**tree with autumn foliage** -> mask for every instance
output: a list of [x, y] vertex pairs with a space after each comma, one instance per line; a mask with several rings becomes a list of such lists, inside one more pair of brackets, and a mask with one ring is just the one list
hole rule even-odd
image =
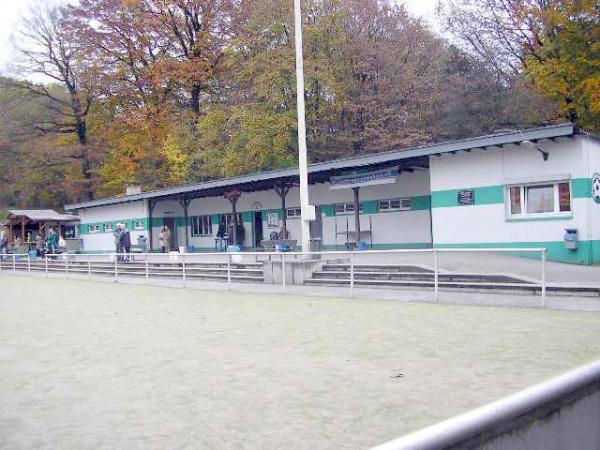
[[442, 14], [449, 29], [468, 51], [472, 52], [508, 83], [525, 78], [544, 96], [554, 102], [558, 109], [560, 120], [568, 119], [591, 131], [600, 131], [600, 3], [593, 0], [447, 0], [442, 8]]
[[[292, 0], [82, 0], [75, 7], [34, 9], [20, 30], [29, 38], [19, 40], [20, 72], [30, 78], [8, 78], [0, 87], [0, 146], [3, 171], [0, 201], [24, 206], [42, 203], [53, 206], [94, 197], [120, 195], [130, 183], [152, 189], [295, 165], [297, 154], [296, 91]], [[596, 39], [588, 23], [564, 34], [565, 24], [558, 19], [554, 34], [533, 34], [533, 21], [527, 30], [513, 30], [509, 47], [503, 48], [498, 29], [483, 27], [473, 42], [443, 39], [393, 0], [303, 0], [305, 91], [309, 161], [315, 162], [489, 133], [498, 128], [529, 126], [557, 119], [565, 89], [570, 92], [580, 120], [596, 113], [595, 79], [564, 84], [567, 78], [593, 72], [596, 48], [583, 49], [584, 39]], [[468, 20], [486, 20], [489, 27], [501, 9], [485, 10], [508, 4], [538, 4], [533, 0], [465, 0], [456, 12], [453, 31], [467, 31]], [[502, 15], [504, 31], [533, 13], [521, 8]], [[543, 62], [561, 60], [573, 49], [573, 56], [560, 72]], [[532, 61], [522, 50], [545, 47], [538, 60]], [[46, 82], [30, 81], [31, 74], [44, 74]], [[26, 186], [44, 195], [29, 195]], [[574, 59], [576, 54], [585, 55], [585, 61]], [[19, 174], [11, 169], [18, 160]], [[561, 84], [552, 78], [561, 73]], [[556, 48], [545, 42], [551, 37]]]

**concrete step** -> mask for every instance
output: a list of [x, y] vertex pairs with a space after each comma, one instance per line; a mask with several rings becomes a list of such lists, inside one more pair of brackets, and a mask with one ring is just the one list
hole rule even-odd
[[[537, 293], [541, 293], [541, 286], [536, 284], [528, 283], [504, 283], [482, 282], [460, 282], [440, 281], [438, 284], [439, 288], [446, 289], [459, 289], [479, 291], [516, 292]], [[413, 288], [434, 288], [434, 281], [429, 281], [407, 280], [403, 281], [395, 280], [385, 280], [357, 279], [354, 286]], [[573, 295], [600, 296], [600, 287], [592, 286], [579, 286], [559, 285], [553, 284], [546, 287], [548, 295]], [[310, 279], [305, 281], [305, 285], [322, 286], [349, 286], [351, 282], [347, 279], [331, 278], [322, 278], [320, 279]]]
[[[530, 284], [530, 282], [506, 275], [498, 274], [475, 274], [453, 273], [440, 273], [437, 278], [441, 281], [468, 282], [475, 281], [501, 283], [526, 283]], [[354, 272], [354, 279], [359, 280], [403, 280], [426, 281], [433, 281], [434, 277], [434, 273], [398, 272], [366, 272], [359, 270]], [[313, 273], [313, 278], [319, 279], [330, 278], [343, 279], [350, 280], [350, 271], [337, 271], [329, 270], [327, 271], [317, 271]]]
[[[391, 272], [414, 273], [432, 273], [433, 271], [429, 269], [412, 265], [396, 265], [390, 264], [386, 265], [364, 264], [355, 264], [354, 266], [355, 270], [363, 272]], [[337, 264], [324, 264], [321, 270], [328, 271], [330, 270], [335, 271], [350, 271], [350, 264]]]
[[[46, 272], [54, 274], [74, 274], [87, 275], [91, 272], [91, 276], [100, 276], [115, 277], [114, 263], [109, 264], [103, 263], [92, 263], [88, 268], [88, 264], [71, 264], [65, 265], [65, 261], [54, 261], [47, 263], [38, 261], [29, 263], [20, 261], [13, 265], [12, 260], [9, 265], [0, 263], [0, 269], [8, 272], [13, 271], [13, 267], [19, 272]], [[186, 275], [187, 279], [227, 281], [227, 267], [186, 266]], [[242, 268], [246, 265], [231, 265], [230, 277], [233, 282], [263, 282], [263, 270], [260, 264], [260, 271], [256, 265], [252, 268]], [[183, 279], [183, 268], [181, 264], [170, 264], [172, 265], [148, 266], [148, 277], [157, 278]], [[119, 277], [146, 277], [146, 269], [145, 264], [125, 263], [120, 263], [117, 268]]]

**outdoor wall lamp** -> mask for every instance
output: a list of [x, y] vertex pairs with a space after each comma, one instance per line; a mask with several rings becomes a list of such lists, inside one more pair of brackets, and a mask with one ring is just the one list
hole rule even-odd
[[521, 144], [535, 149], [542, 154], [543, 160], [546, 161], [548, 160], [549, 156], [549, 152], [545, 151], [540, 148], [536, 147], [533, 142], [528, 140], [525, 140], [521, 142]]

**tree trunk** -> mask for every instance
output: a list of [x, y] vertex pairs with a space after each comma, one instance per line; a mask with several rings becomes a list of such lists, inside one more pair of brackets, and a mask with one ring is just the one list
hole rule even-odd
[[193, 86], [191, 93], [191, 107], [196, 116], [200, 115], [200, 96], [202, 89], [201, 85], [197, 84]]

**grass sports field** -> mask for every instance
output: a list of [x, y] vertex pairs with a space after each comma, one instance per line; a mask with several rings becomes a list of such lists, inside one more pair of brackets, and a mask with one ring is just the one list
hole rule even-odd
[[403, 303], [378, 300], [339, 299], [231, 293], [0, 275], [0, 448], [112, 448], [135, 449], [160, 448], [259, 449], [358, 449], [370, 447], [497, 399], [600, 357], [600, 313]]

